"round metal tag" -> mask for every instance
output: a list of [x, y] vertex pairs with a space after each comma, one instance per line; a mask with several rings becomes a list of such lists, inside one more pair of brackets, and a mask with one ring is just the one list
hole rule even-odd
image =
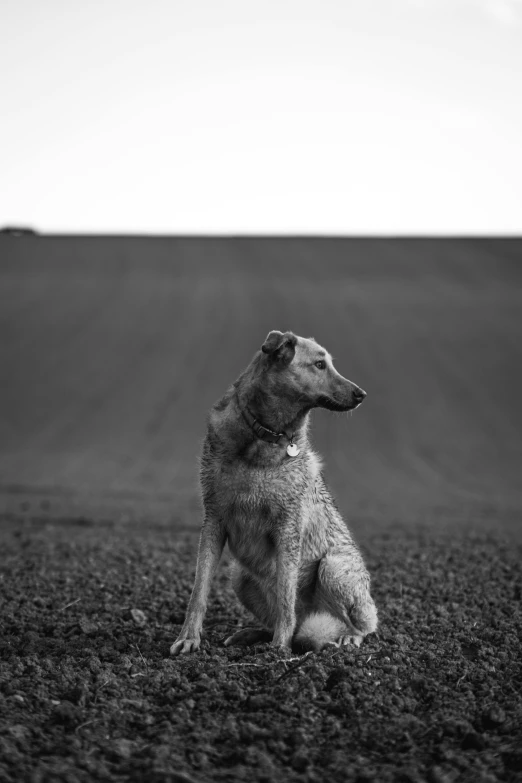
[[300, 453], [300, 449], [294, 443], [290, 443], [287, 447], [286, 452], [287, 450], [287, 454], [291, 457], [295, 457]]

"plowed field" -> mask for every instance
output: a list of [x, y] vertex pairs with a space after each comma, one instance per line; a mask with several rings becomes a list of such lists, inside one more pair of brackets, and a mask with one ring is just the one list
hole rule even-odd
[[[0, 780], [11, 781], [305, 781], [516, 781], [522, 774], [521, 570], [522, 432], [522, 240], [171, 239], [0, 237]], [[367, 555], [381, 626], [358, 650], [332, 650], [287, 661], [265, 645], [252, 649], [224, 648], [221, 641], [230, 629], [251, 621], [231, 594], [226, 557], [214, 584], [202, 650], [192, 657], [169, 659], [168, 648], [179, 630], [192, 584], [199, 513], [197, 460], [208, 408], [238, 375], [272, 328], [314, 337], [334, 354], [339, 371], [369, 392], [365, 404], [350, 417], [315, 411], [312, 435], [338, 503]]]

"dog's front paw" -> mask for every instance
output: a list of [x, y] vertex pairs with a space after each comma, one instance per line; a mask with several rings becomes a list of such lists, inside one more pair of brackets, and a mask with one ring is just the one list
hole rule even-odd
[[198, 637], [186, 638], [179, 638], [174, 642], [170, 648], [170, 655], [173, 656], [194, 652], [199, 649], [200, 645], [200, 640], [199, 635]]

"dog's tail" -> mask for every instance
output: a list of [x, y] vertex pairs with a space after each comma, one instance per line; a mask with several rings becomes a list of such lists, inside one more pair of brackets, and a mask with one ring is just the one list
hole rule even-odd
[[329, 612], [324, 610], [311, 613], [302, 622], [294, 638], [294, 642], [297, 648], [306, 651], [311, 650], [317, 652], [321, 650], [325, 645], [335, 643], [342, 637], [352, 637], [354, 645], [359, 646], [364, 636], [375, 631], [377, 627], [377, 611], [373, 602], [370, 600], [365, 603], [352, 608], [351, 616], [347, 614], [344, 620], [339, 619]]
[[298, 648], [306, 651], [309, 650], [316, 652], [320, 651], [326, 644], [332, 643], [336, 643], [341, 636], [347, 633], [347, 627], [345, 623], [338, 619], [328, 612], [323, 611], [312, 613], [306, 617], [300, 626], [294, 638], [294, 642]]

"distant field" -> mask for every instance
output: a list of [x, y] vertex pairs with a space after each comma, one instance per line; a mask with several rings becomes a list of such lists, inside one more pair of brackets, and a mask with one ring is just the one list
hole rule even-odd
[[314, 415], [313, 439], [326, 461], [327, 475], [341, 506], [357, 527], [371, 521], [481, 520], [485, 524], [517, 527], [522, 498], [522, 240], [284, 239], [172, 239], [0, 237], [0, 511], [53, 515], [67, 509], [83, 515], [142, 514], [197, 524], [197, 457], [204, 432], [206, 411], [246, 365], [271, 328], [314, 337], [334, 354], [339, 371], [366, 389], [369, 398], [353, 416], [338, 417], [318, 410]]

